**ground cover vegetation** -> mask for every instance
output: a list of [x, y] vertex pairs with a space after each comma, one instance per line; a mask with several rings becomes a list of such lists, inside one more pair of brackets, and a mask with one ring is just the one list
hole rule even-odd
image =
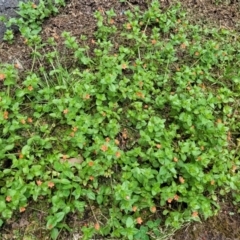
[[[93, 219], [81, 228], [81, 239], [90, 239], [97, 236], [125, 239], [160, 239], [165, 234], [161, 227], [179, 228], [186, 222], [203, 220], [218, 213], [220, 199], [230, 192], [236, 204], [240, 201], [239, 188], [239, 97], [240, 93], [239, 50], [239, 33], [230, 30], [204, 27], [190, 24], [179, 4], [172, 5], [169, 9], [162, 11], [159, 1], [153, 0], [146, 11], [142, 11], [138, 8], [125, 12], [126, 20], [123, 26], [117, 26], [114, 21], [115, 13], [112, 9], [104, 14], [100, 11], [96, 12], [97, 29], [91, 43], [95, 46], [91, 50], [86, 43], [86, 37], [82, 36], [78, 39], [67, 32], [63, 32], [65, 54], [57, 51], [55, 39], [50, 37], [45, 43], [38, 34], [41, 29], [38, 21], [56, 10], [45, 13], [44, 0], [38, 6], [31, 3], [21, 4], [20, 19], [11, 19], [7, 24], [16, 24], [20, 26], [20, 32], [26, 39], [26, 43], [32, 50], [32, 68], [23, 72], [19, 64], [1, 64], [0, 120], [1, 124], [0, 176], [1, 192], [0, 200], [1, 226], [17, 212], [23, 213], [31, 202], [46, 201], [49, 207], [46, 226], [52, 238], [57, 240], [62, 230], [71, 231], [66, 218], [72, 213], [83, 219], [87, 212]], [[5, 40], [13, 41], [12, 31], [8, 30]]]

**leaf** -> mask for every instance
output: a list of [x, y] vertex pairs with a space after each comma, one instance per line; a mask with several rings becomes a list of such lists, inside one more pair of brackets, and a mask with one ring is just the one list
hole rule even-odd
[[1, 212], [6, 209], [6, 205], [5, 200], [1, 200], [0, 203], [0, 212]]
[[79, 212], [83, 212], [85, 207], [85, 202], [83, 202], [75, 200], [73, 203], [75, 207], [76, 207]]
[[55, 215], [55, 216], [57, 220], [57, 222], [61, 222], [63, 219], [65, 215], [65, 213], [64, 212], [60, 212], [56, 214]]
[[86, 194], [89, 199], [94, 200], [95, 200], [95, 194], [93, 192], [89, 191], [88, 190], [87, 194]]
[[54, 228], [57, 224], [58, 223], [62, 221], [65, 215], [65, 213], [63, 212], [59, 212], [54, 215], [49, 217], [49, 220], [47, 222], [47, 228], [50, 229]]
[[29, 155], [30, 152], [30, 148], [31, 149], [29, 145], [25, 145], [22, 149], [22, 151], [21, 151], [23, 155]]
[[57, 182], [63, 184], [70, 184], [71, 182], [67, 179], [61, 179], [55, 182]]
[[65, 160], [63, 159], [59, 160], [62, 162], [67, 162], [71, 165], [81, 164], [83, 161], [84, 160], [82, 156], [81, 155], [77, 155], [79, 156], [75, 158], [69, 158]]
[[97, 202], [98, 204], [102, 204], [103, 200], [103, 196], [102, 195], [98, 195], [97, 198]]
[[8, 219], [10, 219], [12, 215], [12, 211], [9, 209], [5, 209], [5, 210], [1, 212], [3, 218]]
[[126, 226], [127, 228], [131, 228], [134, 227], [134, 221], [132, 217], [128, 217], [126, 221]]
[[51, 231], [51, 238], [54, 240], [56, 240], [57, 239], [59, 234], [59, 230], [57, 228], [53, 228]]

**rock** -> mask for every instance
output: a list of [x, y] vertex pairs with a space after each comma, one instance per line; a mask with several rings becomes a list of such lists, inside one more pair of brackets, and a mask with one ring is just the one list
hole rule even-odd
[[[8, 19], [12, 17], [17, 17], [17, 15], [16, 11], [18, 10], [18, 6], [20, 1], [22, 2], [26, 2], [29, 0], [0, 0], [0, 16], [4, 16]], [[3, 22], [0, 22], [0, 41], [4, 40], [3, 39], [4, 34], [6, 30], [6, 28]]]

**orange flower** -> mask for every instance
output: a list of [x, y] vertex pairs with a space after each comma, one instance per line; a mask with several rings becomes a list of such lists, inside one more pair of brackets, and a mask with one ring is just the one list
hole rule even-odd
[[20, 121], [23, 125], [24, 124], [26, 123], [25, 119], [21, 119]]
[[166, 201], [169, 203], [171, 203], [173, 199], [171, 198], [170, 198]]
[[195, 211], [192, 213], [192, 217], [195, 217], [193, 218], [198, 217], [198, 213], [199, 212]]
[[136, 220], [138, 224], [142, 224], [143, 221], [141, 217], [138, 217]]
[[144, 94], [141, 92], [136, 92], [136, 95], [140, 98], [144, 98]]
[[93, 178], [95, 177], [91, 176], [88, 178], [92, 181], [95, 179]]
[[217, 119], [217, 124], [223, 123], [222, 122], [222, 120], [221, 119]]
[[1, 81], [5, 80], [6, 76], [4, 73], [0, 73], [0, 81]]
[[109, 22], [110, 24], [114, 24], [114, 20], [112, 19], [110, 19]]
[[14, 68], [22, 70], [23, 68], [21, 64], [17, 61], [14, 65]]
[[21, 152], [19, 155], [19, 159], [23, 159], [24, 156]]
[[33, 87], [31, 85], [27, 87], [29, 91], [32, 91], [33, 89]]
[[180, 184], [181, 182], [183, 184], [185, 181], [186, 180], [182, 177], [179, 177]]
[[3, 115], [4, 119], [8, 119], [8, 115], [9, 115], [8, 111], [4, 111]]
[[154, 46], [157, 42], [154, 38], [152, 41], [151, 39], [151, 42]]
[[27, 120], [28, 123], [32, 123], [33, 122], [32, 118], [29, 117]]
[[128, 138], [128, 134], [126, 129], [124, 129], [122, 133], [123, 138], [126, 139]]
[[102, 145], [101, 148], [102, 151], [105, 152], [108, 150], [108, 146], [104, 145]]
[[37, 5], [33, 3], [32, 6], [32, 8], [36, 9], [37, 7]]
[[6, 199], [7, 202], [11, 202], [12, 199], [11, 196], [7, 196]]
[[73, 133], [72, 131], [70, 134], [71, 137], [74, 137], [75, 135], [74, 131]]
[[213, 180], [211, 180], [210, 184], [213, 185], [215, 184], [215, 181]]
[[65, 160], [69, 158], [69, 156], [67, 155], [62, 155], [62, 159]]
[[151, 212], [154, 213], [156, 212], [156, 206], [152, 206], [150, 209]]
[[180, 46], [181, 49], [185, 49], [186, 48], [186, 44], [184, 43], [183, 42]]
[[133, 212], [136, 212], [137, 211], [137, 207], [135, 206], [133, 206], [132, 209]]
[[49, 182], [48, 185], [49, 188], [53, 188], [55, 185], [53, 182]]
[[195, 52], [194, 56], [195, 54], [195, 56], [199, 56], [199, 52]]
[[24, 207], [20, 207], [19, 210], [21, 214], [23, 212], [27, 209]]
[[100, 229], [100, 224], [98, 223], [97, 222], [94, 226], [95, 230], [99, 231]]
[[130, 30], [132, 27], [130, 23], [127, 23], [126, 25], [126, 29]]
[[87, 164], [91, 167], [95, 164], [93, 163], [95, 162], [91, 161]]
[[106, 142], [110, 142], [110, 138], [108, 136], [105, 140]]
[[178, 162], [178, 158], [176, 157], [174, 157], [173, 160], [174, 162]]
[[177, 194], [174, 196], [174, 200], [177, 201], [179, 200], [179, 196]]
[[127, 64], [125, 63], [124, 62], [121, 66], [124, 71], [127, 67]]
[[119, 140], [115, 139], [115, 144], [118, 145], [120, 144]]
[[162, 147], [161, 144], [156, 144], [156, 147], [159, 149]]
[[70, 111], [67, 109], [66, 109], [62, 111], [64, 112], [62, 113], [66, 114]]
[[73, 132], [76, 132], [78, 128], [76, 127], [74, 127], [72, 128]]
[[37, 180], [36, 182], [38, 186], [41, 186], [42, 185], [42, 181], [41, 180]]
[[115, 154], [118, 159], [121, 155], [121, 153], [120, 152], [116, 152], [116, 154]]
[[88, 94], [86, 94], [83, 98], [86, 100], [90, 99], [91, 96]]

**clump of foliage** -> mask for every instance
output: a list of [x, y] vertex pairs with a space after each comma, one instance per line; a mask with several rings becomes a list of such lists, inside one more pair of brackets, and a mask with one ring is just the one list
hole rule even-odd
[[5, 34], [3, 39], [9, 42], [13, 42], [14, 36], [13, 32], [11, 29], [13, 26], [18, 27], [19, 31], [20, 31], [22, 36], [29, 39], [33, 38], [38, 34], [39, 34], [42, 29], [41, 26], [44, 19], [54, 14], [58, 13], [58, 8], [65, 5], [65, 0], [59, 0], [49, 1], [39, 0], [37, 4], [36, 4], [31, 1], [26, 2], [22, 2], [20, 1], [19, 5], [18, 16], [17, 18], [13, 18], [7, 19], [5, 17], [1, 17], [0, 20], [1, 21], [5, 22], [6, 26], [8, 29]]
[[[21, 212], [25, 211], [30, 200], [46, 199], [50, 206], [47, 219], [47, 225], [53, 239], [57, 238], [60, 229], [69, 229], [65, 219], [71, 213], [75, 213], [82, 219], [87, 210], [93, 219], [82, 228], [82, 239], [89, 239], [95, 235], [115, 237], [123, 239], [148, 239], [162, 236], [161, 225], [178, 228], [186, 221], [205, 219], [215, 214], [218, 209], [219, 193], [223, 195], [232, 190], [238, 197], [239, 179], [236, 173], [239, 165], [239, 155], [234, 151], [235, 141], [231, 134], [231, 130], [239, 132], [238, 114], [240, 89], [239, 68], [239, 46], [236, 33], [223, 29], [211, 29], [189, 24], [179, 5], [173, 6], [166, 11], [162, 11], [158, 1], [152, 1], [147, 11], [142, 12], [137, 8], [133, 11], [126, 12], [127, 20], [120, 32], [115, 25], [113, 10], [107, 11], [104, 17], [100, 12], [96, 13], [98, 30], [92, 43], [95, 47], [91, 53], [88, 46], [78, 43], [77, 39], [65, 31], [62, 35], [74, 68], [66, 68], [61, 64], [60, 55], [56, 49], [54, 39], [50, 38], [46, 44], [42, 44], [39, 36], [27, 44], [37, 46], [33, 51], [34, 62], [40, 64], [39, 72], [29, 72], [20, 78], [17, 68], [11, 65], [2, 65], [0, 77], [2, 90], [0, 94], [1, 148], [0, 155], [1, 163], [0, 167], [1, 191], [0, 202], [1, 224], [17, 210]], [[44, 54], [43, 48], [47, 44], [53, 50]]]

